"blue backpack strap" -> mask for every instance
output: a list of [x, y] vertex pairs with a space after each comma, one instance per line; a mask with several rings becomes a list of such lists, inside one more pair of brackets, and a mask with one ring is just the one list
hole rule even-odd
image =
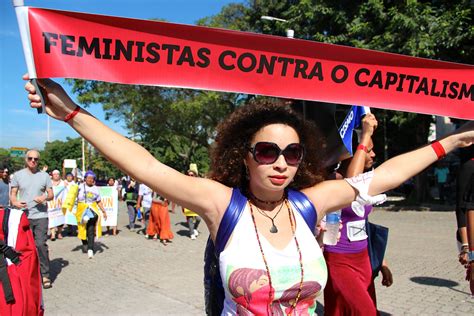
[[229, 239], [247, 203], [247, 199], [241, 192], [238, 188], [234, 188], [232, 194], [230, 202], [224, 214], [219, 227], [216, 237], [215, 244], [215, 248], [216, 254], [220, 254], [223, 250]]
[[247, 203], [247, 199], [238, 188], [234, 188], [232, 194], [230, 202], [223, 216], [216, 236], [216, 240], [215, 244], [209, 236], [205, 251], [204, 259], [205, 263], [204, 268], [205, 306], [206, 314], [211, 316], [220, 315], [223, 309], [225, 294], [219, 270], [219, 256], [225, 247]]
[[288, 199], [292, 205], [303, 217], [310, 230], [314, 233], [315, 231], [317, 220], [317, 213], [315, 208], [313, 204], [304, 193], [296, 190], [288, 189]]

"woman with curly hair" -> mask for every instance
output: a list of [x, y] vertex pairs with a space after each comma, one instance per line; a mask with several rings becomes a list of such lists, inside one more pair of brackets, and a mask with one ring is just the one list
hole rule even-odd
[[[187, 176], [159, 162], [141, 146], [113, 131], [73, 102], [61, 87], [53, 81], [43, 79], [38, 81], [44, 90], [46, 113], [56, 119], [65, 121], [119, 168], [165, 197], [193, 210], [203, 218], [209, 229], [211, 239], [215, 242], [221, 221], [235, 192], [240, 191], [247, 199], [244, 209], [223, 252], [219, 255], [219, 264], [225, 292], [223, 315], [236, 315], [238, 306], [229, 290], [229, 277], [233, 271], [244, 269], [265, 269], [268, 281], [267, 295], [259, 295], [260, 299], [252, 297], [251, 312], [258, 311], [259, 315], [271, 314], [273, 302], [280, 302], [282, 294], [296, 283], [300, 285], [293, 297], [286, 299], [292, 302], [287, 310], [291, 312], [296, 310], [304, 282], [316, 282], [324, 288], [327, 277], [326, 265], [320, 249], [313, 235], [313, 230], [306, 225], [302, 216], [288, 201], [287, 194], [289, 188], [298, 190], [304, 195], [319, 219], [329, 212], [337, 210], [357, 199], [360, 203], [376, 201], [372, 196], [398, 186], [455, 148], [469, 146], [474, 140], [474, 128], [472, 124], [433, 144], [389, 160], [373, 171], [352, 179], [324, 181], [321, 162], [324, 145], [309, 123], [302, 120], [288, 105], [256, 102], [239, 108], [218, 126], [215, 146], [212, 155], [212, 179], [207, 179]], [[36, 93], [34, 86], [29, 82], [25, 85], [31, 107], [41, 108], [40, 98]]]

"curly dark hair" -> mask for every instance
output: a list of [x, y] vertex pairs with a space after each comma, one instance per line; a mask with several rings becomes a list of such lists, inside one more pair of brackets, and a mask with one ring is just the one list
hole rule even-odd
[[289, 103], [283, 101], [255, 100], [250, 103], [237, 109], [225, 120], [218, 125], [215, 143], [211, 147], [211, 178], [230, 187], [236, 187], [246, 190], [248, 185], [244, 163], [252, 137], [262, 128], [271, 124], [285, 124], [295, 129], [302, 143], [306, 149], [305, 157], [300, 164], [294, 179], [289, 188], [300, 189], [310, 187], [324, 180], [325, 174], [323, 163], [326, 145], [319, 131], [313, 123], [305, 119], [292, 108]]

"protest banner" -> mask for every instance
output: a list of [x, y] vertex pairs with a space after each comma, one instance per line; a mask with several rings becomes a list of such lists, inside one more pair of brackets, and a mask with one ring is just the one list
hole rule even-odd
[[117, 226], [118, 216], [118, 192], [116, 188], [107, 186], [98, 187], [102, 202], [107, 215], [107, 220], [102, 221], [102, 226]]
[[53, 200], [47, 202], [48, 208], [48, 217], [49, 221], [48, 226], [50, 228], [59, 226], [65, 224], [65, 217], [62, 210], [62, 206], [63, 202], [64, 194], [66, 191], [66, 187], [62, 185], [57, 186], [53, 186], [53, 190], [54, 196]]
[[474, 66], [412, 57], [362, 49], [252, 33], [169, 23], [36, 8], [16, 7], [30, 78], [62, 77], [95, 80], [129, 84], [153, 85], [233, 92], [344, 104], [363, 104], [370, 107], [447, 116], [468, 119], [474, 119]]
[[63, 164], [64, 168], [73, 168], [71, 169], [77, 168], [77, 163], [76, 159], [64, 159]]
[[75, 204], [72, 210], [73, 211], [66, 211], [65, 218], [65, 224], [70, 225], [78, 226], [77, 225], [77, 220], [74, 214], [77, 208], [77, 204], [76, 206]]

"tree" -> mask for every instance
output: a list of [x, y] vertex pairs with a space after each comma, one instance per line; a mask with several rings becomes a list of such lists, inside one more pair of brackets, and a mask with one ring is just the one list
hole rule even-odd
[[81, 145], [81, 138], [68, 138], [64, 141], [57, 140], [55, 141], [46, 143], [44, 148], [41, 152], [41, 165], [48, 165], [48, 171], [51, 171], [55, 169], [62, 170], [63, 163], [64, 159], [78, 159], [82, 156]]
[[10, 150], [2, 148], [0, 148], [0, 167], [5, 166], [9, 168], [10, 174], [24, 167], [24, 158], [22, 157], [10, 157]]
[[[82, 156], [82, 140], [80, 137], [76, 138], [68, 138], [64, 141], [57, 140], [52, 142], [46, 142], [44, 150], [41, 151], [41, 166], [46, 165], [48, 166], [48, 171], [51, 171], [55, 169], [62, 170], [63, 163], [64, 159], [77, 159], [80, 167]], [[85, 154], [86, 160], [86, 168], [92, 170], [97, 174], [98, 178], [103, 178], [111, 176], [117, 177], [121, 175], [120, 171], [103, 157], [100, 153], [90, 150], [89, 146], [86, 146]]]

